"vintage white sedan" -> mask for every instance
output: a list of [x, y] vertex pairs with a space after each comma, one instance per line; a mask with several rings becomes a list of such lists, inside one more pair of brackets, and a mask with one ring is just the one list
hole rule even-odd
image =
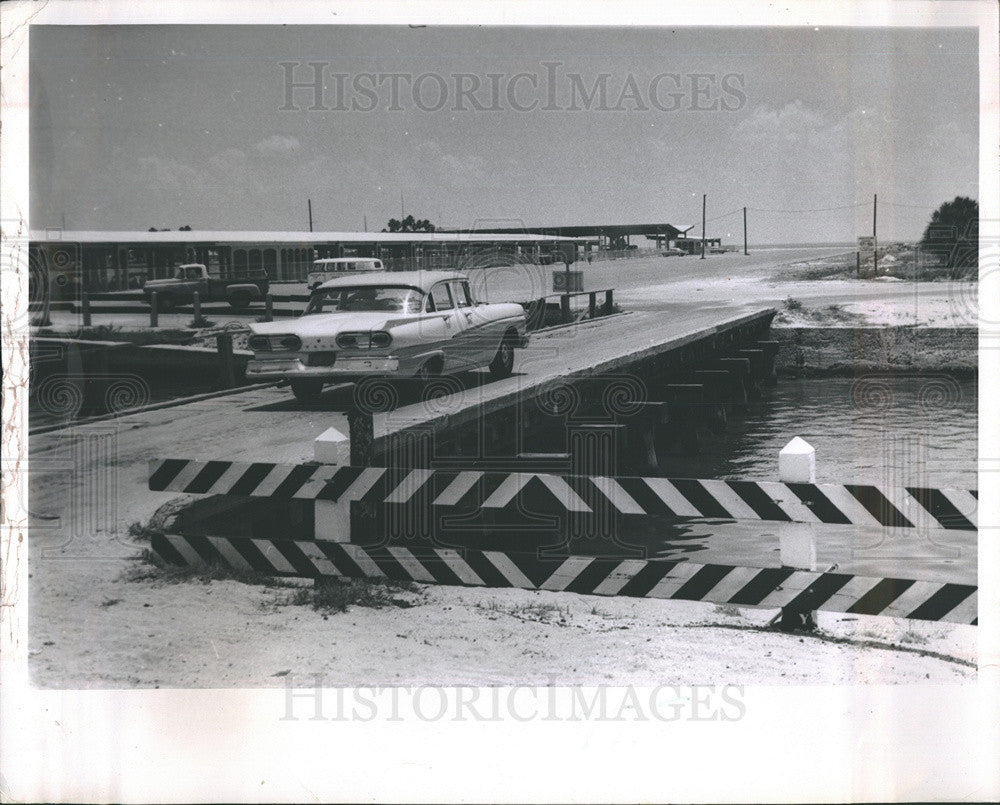
[[286, 322], [253, 323], [248, 345], [254, 354], [246, 370], [248, 380], [287, 379], [298, 400], [307, 401], [318, 398], [325, 383], [356, 380], [371, 376], [428, 379], [436, 375], [453, 374], [487, 366], [493, 378], [504, 378], [512, 373], [515, 348], [527, 345], [525, 310], [520, 304], [483, 304], [473, 298], [467, 277], [460, 273], [437, 271], [373, 272], [329, 280], [314, 289], [302, 317]]

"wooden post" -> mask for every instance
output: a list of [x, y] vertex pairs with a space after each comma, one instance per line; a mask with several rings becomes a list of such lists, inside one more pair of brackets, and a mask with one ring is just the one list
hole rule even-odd
[[744, 254], [748, 255], [747, 227], [747, 208], [745, 207], [743, 208], [744, 240]]
[[878, 247], [877, 240], [877, 194], [875, 194], [873, 204], [873, 276], [878, 277], [878, 262], [877, 251]]
[[596, 317], [596, 292], [589, 292], [589, 317], [592, 319]]
[[270, 292], [265, 297], [265, 316], [264, 318], [265, 322], [271, 322], [273, 319], [273, 298]]
[[194, 322], [197, 327], [202, 320], [200, 294], [198, 291], [194, 291], [193, 296], [193, 300]]
[[706, 247], [706, 214], [707, 194], [703, 194], [703, 215], [702, 228], [701, 259], [705, 259]]
[[[779, 548], [781, 564], [785, 567], [812, 572], [817, 571], [817, 544], [815, 526], [811, 523], [782, 523], [779, 528]], [[815, 484], [815, 449], [801, 438], [795, 436], [779, 453], [779, 479], [782, 484]], [[810, 630], [815, 629], [816, 607], [810, 602], [807, 589], [807, 596], [796, 607], [786, 606], [781, 608], [779, 628], [785, 631]]]
[[570, 304], [570, 295], [566, 293], [561, 296], [562, 317], [564, 323], [569, 323], [571, 319]]
[[83, 289], [81, 299], [82, 307], [83, 327], [90, 327], [92, 323], [89, 295], [85, 289]]
[[231, 388], [235, 386], [235, 371], [232, 338], [232, 333], [222, 333], [216, 336], [217, 349], [220, 357], [221, 369], [221, 381], [223, 388]]
[[373, 419], [372, 412], [363, 410], [358, 405], [351, 405], [347, 412], [350, 442], [350, 464], [355, 467], [373, 467], [374, 456], [373, 445], [374, 438]]
[[613, 311], [613, 289], [607, 289], [605, 293], [605, 299], [606, 315], [610, 315]]
[[154, 328], [158, 327], [158, 293], [154, 290], [150, 296], [150, 327]]

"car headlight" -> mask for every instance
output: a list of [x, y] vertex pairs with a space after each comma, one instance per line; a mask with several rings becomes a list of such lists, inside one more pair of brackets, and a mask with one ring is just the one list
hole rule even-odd
[[390, 333], [383, 331], [376, 331], [371, 333], [370, 339], [371, 347], [374, 348], [381, 349], [389, 347], [392, 342], [392, 337]]

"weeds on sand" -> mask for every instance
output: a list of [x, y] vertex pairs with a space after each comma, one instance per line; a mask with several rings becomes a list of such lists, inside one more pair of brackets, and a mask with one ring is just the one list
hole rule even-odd
[[417, 588], [413, 585], [384, 580], [323, 578], [316, 586], [299, 588], [291, 596], [288, 603], [301, 606], [310, 606], [315, 610], [327, 613], [344, 612], [351, 606], [374, 608], [394, 607], [407, 608], [414, 606], [414, 600], [399, 597], [399, 593], [415, 593]]

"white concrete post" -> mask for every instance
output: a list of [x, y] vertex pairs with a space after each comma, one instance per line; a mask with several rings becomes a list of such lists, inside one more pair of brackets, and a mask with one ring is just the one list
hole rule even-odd
[[815, 449], [800, 437], [794, 437], [779, 453], [779, 478], [782, 483], [815, 483]]
[[[782, 523], [779, 527], [780, 554], [782, 565], [796, 569], [815, 571], [817, 567], [815, 528], [811, 523]], [[815, 449], [800, 437], [794, 437], [779, 453], [779, 478], [782, 483], [815, 483]]]
[[[323, 540], [346, 543], [350, 541], [350, 504], [345, 502], [314, 500], [314, 538]], [[350, 466], [350, 438], [332, 426], [314, 440], [314, 460], [320, 463], [343, 466]]]

